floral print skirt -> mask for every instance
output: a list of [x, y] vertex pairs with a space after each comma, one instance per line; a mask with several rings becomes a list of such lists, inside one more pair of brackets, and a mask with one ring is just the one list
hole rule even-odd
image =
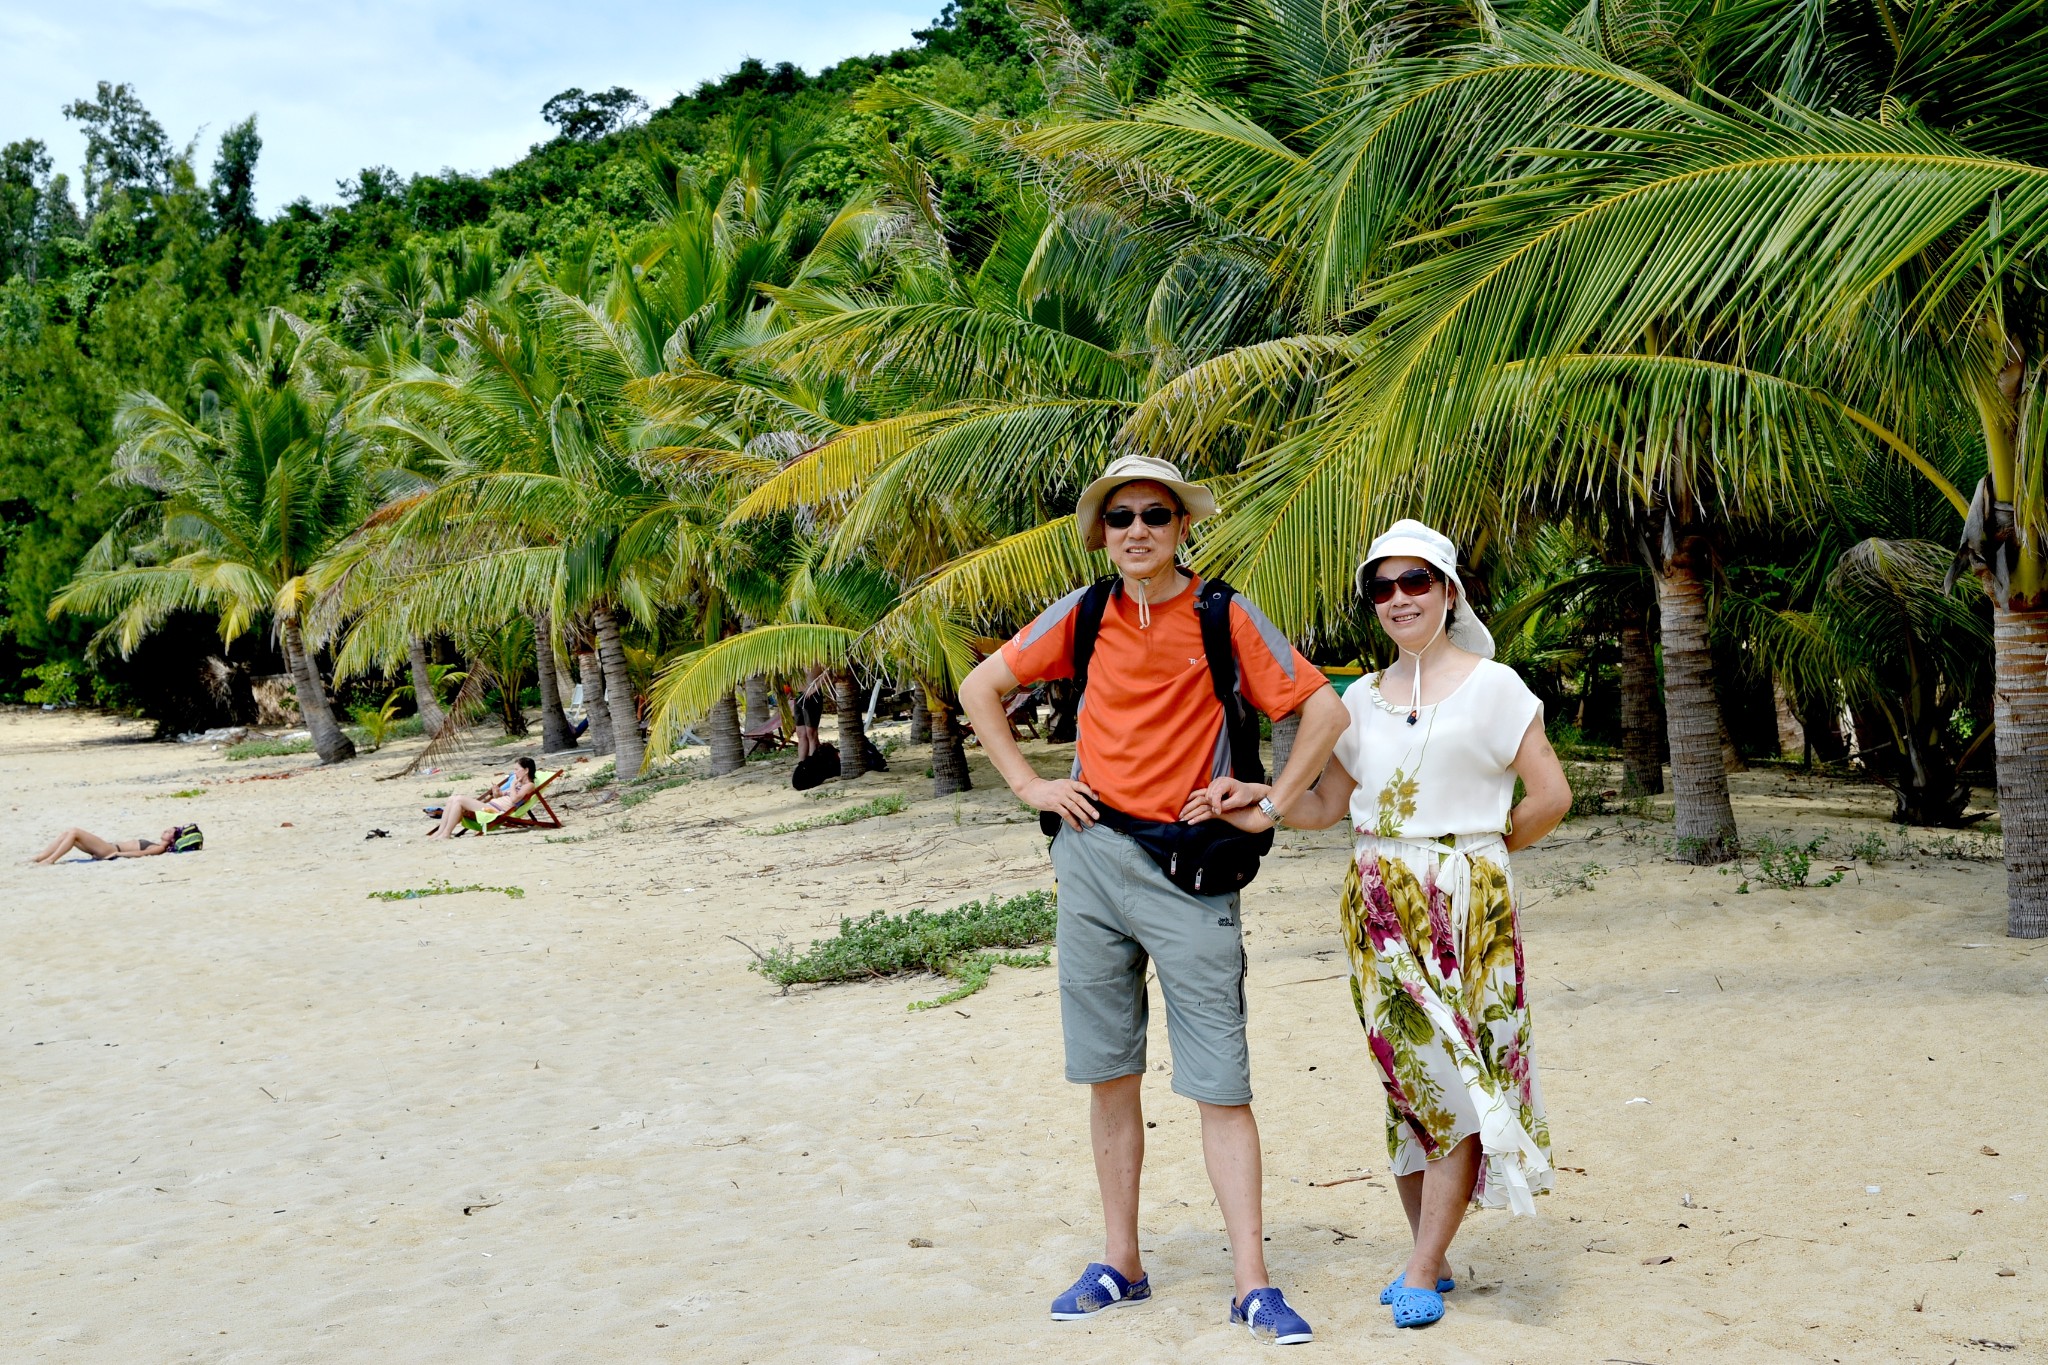
[[1342, 933], [1350, 960], [1352, 997], [1388, 1098], [1387, 1142], [1394, 1175], [1413, 1175], [1471, 1135], [1480, 1135], [1484, 1158], [1473, 1197], [1475, 1205], [1534, 1213], [1532, 1197], [1551, 1188], [1550, 1138], [1534, 1064], [1518, 920], [1506, 849], [1497, 835], [1459, 836], [1440, 841], [1361, 834], [1341, 902]]

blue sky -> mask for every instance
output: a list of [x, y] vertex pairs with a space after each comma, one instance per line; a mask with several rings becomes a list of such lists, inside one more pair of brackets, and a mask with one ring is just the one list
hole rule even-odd
[[518, 0], [315, 0], [311, 3], [241, 0], [0, 0], [0, 141], [39, 137], [77, 188], [84, 141], [58, 111], [103, 80], [129, 82], [179, 146], [199, 135], [198, 169], [205, 177], [221, 130], [254, 112], [263, 141], [256, 192], [266, 215], [302, 194], [319, 203], [336, 199], [336, 182], [373, 163], [412, 173], [450, 167], [475, 173], [508, 163], [551, 132], [537, 112], [546, 98], [572, 85], [591, 90], [625, 84], [657, 108], [679, 92], [729, 71], [745, 56], [791, 61], [813, 72], [842, 58], [901, 47], [939, 12], [944, 0], [831, 3], [827, 0], [670, 1], [571, 5]]

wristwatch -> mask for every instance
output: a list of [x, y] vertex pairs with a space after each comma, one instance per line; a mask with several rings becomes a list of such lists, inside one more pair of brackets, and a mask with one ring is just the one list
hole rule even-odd
[[1279, 809], [1269, 797], [1262, 797], [1257, 803], [1258, 809], [1268, 817], [1276, 826], [1281, 823], [1281, 815]]

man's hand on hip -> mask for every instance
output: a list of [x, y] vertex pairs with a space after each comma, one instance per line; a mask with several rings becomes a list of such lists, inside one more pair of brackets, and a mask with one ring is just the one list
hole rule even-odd
[[1071, 779], [1047, 779], [1042, 777], [1027, 782], [1016, 790], [1016, 795], [1029, 806], [1041, 811], [1049, 811], [1059, 815], [1070, 828], [1086, 829], [1096, 822], [1097, 812], [1094, 802], [1098, 797], [1085, 783]]

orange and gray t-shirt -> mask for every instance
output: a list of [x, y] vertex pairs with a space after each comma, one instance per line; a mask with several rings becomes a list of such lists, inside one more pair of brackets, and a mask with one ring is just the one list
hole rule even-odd
[[[1174, 821], [1189, 795], [1229, 769], [1228, 737], [1206, 662], [1196, 608], [1200, 581], [1152, 610], [1150, 629], [1139, 629], [1136, 604], [1122, 590], [1111, 594], [1096, 641], [1078, 725], [1077, 774], [1111, 807], [1137, 819]], [[1291, 714], [1327, 681], [1256, 607], [1239, 595], [1231, 598], [1231, 633], [1242, 692], [1259, 711], [1276, 720]], [[1002, 648], [1003, 658], [1021, 684], [1073, 677], [1074, 633], [1084, 588], [1057, 601]]]

